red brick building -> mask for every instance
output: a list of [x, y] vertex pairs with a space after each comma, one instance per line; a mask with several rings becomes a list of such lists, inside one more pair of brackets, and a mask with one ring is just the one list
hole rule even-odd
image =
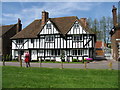
[[114, 5], [112, 10], [113, 16], [113, 22], [114, 26], [111, 31], [110, 33], [111, 35], [111, 45], [112, 55], [113, 59], [118, 60], [118, 57], [120, 57], [120, 25], [118, 25], [117, 18], [117, 9]]
[[104, 50], [106, 46], [106, 44], [102, 41], [96, 41], [95, 45], [96, 51], [96, 56], [104, 56], [105, 52]]

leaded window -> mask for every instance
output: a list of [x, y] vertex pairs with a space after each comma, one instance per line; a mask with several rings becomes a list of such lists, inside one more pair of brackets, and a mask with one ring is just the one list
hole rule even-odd
[[51, 24], [47, 24], [46, 27], [47, 29], [51, 29]]
[[16, 41], [17, 44], [21, 44], [25, 41], [23, 39], [19, 39], [17, 40]]
[[53, 42], [54, 40], [54, 36], [52, 35], [48, 36], [46, 36], [45, 41], [48, 42]]
[[51, 55], [60, 55], [60, 50], [51, 50]]
[[82, 40], [82, 36], [80, 35], [74, 35], [73, 37], [73, 41], [81, 41]]
[[79, 28], [79, 24], [74, 24], [74, 28]]

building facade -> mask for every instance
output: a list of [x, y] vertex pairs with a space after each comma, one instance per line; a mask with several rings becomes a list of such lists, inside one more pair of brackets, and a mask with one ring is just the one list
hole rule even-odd
[[65, 17], [53, 18], [49, 18], [49, 13], [45, 11], [43, 11], [42, 14], [42, 19], [35, 20], [29, 25], [10, 39], [12, 39], [12, 55], [13, 59], [17, 57], [20, 53], [22, 55], [22, 59], [24, 59], [24, 54], [27, 50], [30, 54], [31, 61], [32, 60], [41, 60], [39, 59], [48, 60], [52, 60], [61, 61], [60, 56], [61, 56], [61, 52], [64, 52], [65, 54], [65, 61], [70, 60], [68, 61], [72, 61], [72, 59], [77, 59], [81, 60], [88, 57], [93, 58], [94, 58], [94, 56], [95, 48], [94, 50], [95, 45], [96, 37], [94, 33], [90, 31], [87, 27], [87, 23], [85, 18], [78, 19], [76, 16]]
[[0, 26], [0, 31], [1, 31], [0, 35], [1, 33], [0, 38], [0, 55], [4, 56], [9, 55], [11, 54], [12, 48], [12, 42], [10, 38], [14, 36], [16, 33], [20, 31], [22, 27], [19, 19], [18, 18], [18, 23], [16, 24], [10, 25], [6, 25]]
[[114, 26], [110, 32], [111, 36], [111, 47], [112, 55], [113, 59], [118, 60], [118, 59], [120, 56], [120, 24], [118, 24], [117, 19], [117, 9], [114, 5], [112, 10], [113, 16], [113, 22]]

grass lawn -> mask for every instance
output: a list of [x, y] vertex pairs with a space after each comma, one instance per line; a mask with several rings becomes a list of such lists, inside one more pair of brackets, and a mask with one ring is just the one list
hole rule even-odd
[[86, 69], [88, 70], [80, 69], [67, 69], [49, 68], [41, 68], [37, 67], [33, 68], [33, 67], [30, 68], [10, 66], [5, 66], [1, 69], [3, 70], [2, 75], [3, 83], [2, 81], [3, 88], [118, 88], [118, 71], [116, 70], [104, 70]]

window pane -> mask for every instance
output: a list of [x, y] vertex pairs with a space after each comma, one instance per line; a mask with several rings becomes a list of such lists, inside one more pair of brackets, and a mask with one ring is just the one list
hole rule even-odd
[[74, 28], [78, 28], [79, 26], [79, 24], [74, 24]]
[[81, 50], [78, 50], [78, 55], [81, 55]]
[[84, 54], [88, 54], [87, 51], [89, 51], [85, 49], [84, 52]]
[[16, 40], [16, 43], [21, 44], [25, 41], [22, 39], [19, 40]]
[[58, 55], [60, 55], [60, 50], [58, 50]]
[[47, 24], [46, 28], [49, 29], [51, 29], [51, 24]]
[[34, 43], [34, 39], [31, 39], [31, 43]]
[[73, 40], [75, 41], [79, 41], [82, 40], [82, 36], [78, 35], [74, 35], [76, 36], [73, 36]]
[[77, 50], [73, 50], [73, 55], [77, 55]]
[[75, 55], [77, 55], [77, 50], [75, 50]]
[[46, 39], [44, 39], [48, 42], [50, 42], [54, 41], [54, 36], [46, 36]]

